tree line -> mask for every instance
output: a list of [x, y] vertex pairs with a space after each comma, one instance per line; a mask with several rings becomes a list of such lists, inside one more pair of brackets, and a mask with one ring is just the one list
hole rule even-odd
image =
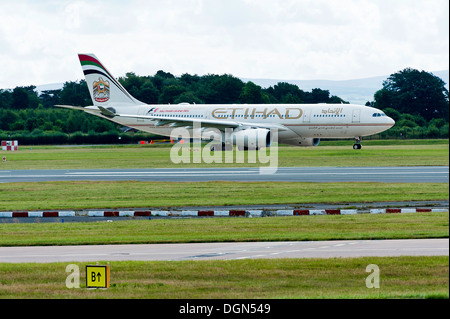
[[449, 93], [445, 86], [446, 83], [440, 78], [431, 73], [410, 68], [405, 69], [390, 75], [383, 83], [383, 87], [374, 94], [374, 101], [365, 103], [382, 110], [396, 121], [396, 125], [388, 131], [381, 134], [387, 137], [416, 138], [448, 138], [449, 134]]
[[[56, 104], [83, 106], [92, 105], [86, 81], [66, 81], [61, 89], [44, 91], [38, 95], [35, 86], [17, 87], [11, 90], [0, 89], [0, 139], [20, 137], [23, 144], [82, 143], [126, 143], [149, 135], [144, 133], [124, 133], [123, 128], [109, 121], [78, 111], [54, 108]], [[176, 104], [184, 102], [199, 104], [238, 104], [242, 103], [255, 104], [279, 104], [349, 103], [338, 97], [330, 94], [328, 90], [317, 88], [308, 92], [300, 89], [297, 85], [281, 82], [268, 88], [263, 88], [250, 81], [245, 83], [240, 79], [228, 74], [220, 75], [208, 74], [203, 76], [184, 74], [178, 77], [160, 70], [154, 76], [141, 76], [129, 72], [118, 81], [137, 99], [147, 104]], [[374, 101], [365, 103], [383, 110], [398, 122], [393, 128], [379, 137], [427, 138], [432, 137], [448, 138], [449, 97], [443, 81], [432, 74], [411, 69], [406, 69], [392, 75], [383, 83], [383, 87], [374, 94]]]

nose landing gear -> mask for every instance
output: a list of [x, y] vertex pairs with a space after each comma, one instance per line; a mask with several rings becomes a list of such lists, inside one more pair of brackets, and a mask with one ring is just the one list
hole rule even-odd
[[356, 150], [358, 150], [362, 148], [361, 142], [362, 138], [360, 137], [356, 137], [355, 140], [355, 144], [353, 145], [353, 149]]

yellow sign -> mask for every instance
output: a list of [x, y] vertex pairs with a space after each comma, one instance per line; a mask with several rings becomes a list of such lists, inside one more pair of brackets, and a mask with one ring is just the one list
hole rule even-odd
[[110, 272], [109, 265], [86, 265], [86, 288], [109, 288], [110, 284]]

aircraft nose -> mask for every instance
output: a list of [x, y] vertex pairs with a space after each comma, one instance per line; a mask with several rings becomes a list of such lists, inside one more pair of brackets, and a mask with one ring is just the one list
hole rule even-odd
[[387, 124], [391, 126], [389, 127], [393, 127], [395, 125], [395, 121], [390, 117], [387, 117]]

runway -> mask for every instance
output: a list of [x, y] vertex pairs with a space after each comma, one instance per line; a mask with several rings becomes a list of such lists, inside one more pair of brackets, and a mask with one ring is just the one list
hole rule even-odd
[[329, 241], [279, 242], [257, 242], [213, 243], [165, 244], [114, 245], [60, 246], [18, 247], [0, 247], [0, 263], [22, 263], [35, 262], [39, 263], [56, 262], [84, 262], [107, 261], [162, 261], [203, 260], [230, 260], [272, 258], [316, 258], [390, 256], [449, 256], [449, 238], [444, 239], [418, 239], [396, 240], [353, 240]]
[[449, 183], [449, 166], [428, 166], [418, 167], [413, 167], [279, 167], [275, 172], [260, 170], [260, 168], [206, 168], [184, 169], [115, 169], [65, 170], [0, 170], [0, 183], [22, 182], [67, 181], [79, 181], [83, 180], [96, 181], [122, 181], [126, 180], [147, 181], [197, 182], [212, 181], [276, 181], [299, 182], [376, 182], [391, 183], [395, 182], [404, 183]]

